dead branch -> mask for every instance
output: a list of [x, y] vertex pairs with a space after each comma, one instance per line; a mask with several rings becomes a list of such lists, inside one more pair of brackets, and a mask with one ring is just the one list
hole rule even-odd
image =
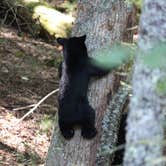
[[14, 108], [13, 111], [18, 111], [27, 109], [35, 106], [37, 104], [32, 104], [30, 105], [17, 108]]
[[138, 28], [137, 24], [136, 26], [135, 26], [128, 28], [127, 27], [127, 31], [131, 31], [139, 29]]
[[17, 125], [18, 124], [28, 116], [36, 110], [39, 106], [40, 104], [41, 106], [41, 102], [42, 103], [49, 97], [55, 93], [59, 91], [59, 89], [55, 89], [57, 90], [54, 90], [41, 99], [36, 105], [35, 103], [35, 106], [31, 109], [20, 119], [19, 120], [16, 124]]

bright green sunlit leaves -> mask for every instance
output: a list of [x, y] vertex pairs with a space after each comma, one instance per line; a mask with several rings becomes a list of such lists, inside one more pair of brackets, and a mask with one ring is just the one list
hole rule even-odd
[[[120, 43], [122, 44], [116, 44], [111, 47], [110, 46], [100, 49], [99, 49], [94, 53], [96, 54], [95, 59], [97, 64], [105, 68], [111, 68], [118, 67], [124, 63], [129, 62], [133, 57], [135, 55], [136, 45], [132, 44]], [[150, 49], [145, 53], [138, 52], [140, 53], [138, 54], [145, 54], [141, 56], [143, 59], [144, 64], [153, 69], [154, 68], [166, 68], [166, 42], [163, 42]]]
[[97, 50], [95, 54], [96, 54], [95, 59], [97, 65], [99, 65], [104, 68], [115, 68], [120, 66], [124, 63], [128, 62], [132, 59], [133, 59], [134, 52], [135, 48], [135, 45], [131, 44], [122, 43], [120, 44], [116, 44], [111, 47], [109, 46], [105, 48]]
[[[94, 63], [104, 68], [110, 69], [115, 68], [117, 68], [121, 66], [125, 63], [126, 63], [130, 62], [135, 54], [136, 46], [132, 44], [129, 44], [124, 43], [120, 44], [116, 44], [111, 47], [109, 46], [102, 49], [97, 50], [95, 53], [96, 55], [94, 59]], [[144, 65], [145, 65], [152, 69], [158, 68], [161, 69], [166, 70], [166, 42], [162, 42], [164, 43], [160, 43], [151, 49], [150, 49], [145, 53], [146, 52], [141, 53], [138, 49], [138, 51], [143, 61]], [[161, 77], [156, 84], [156, 93], [160, 96], [166, 96], [166, 77]]]

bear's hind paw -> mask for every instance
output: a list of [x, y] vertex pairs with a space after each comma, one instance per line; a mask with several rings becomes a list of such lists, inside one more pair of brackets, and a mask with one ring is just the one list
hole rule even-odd
[[74, 129], [68, 129], [64, 130], [61, 132], [64, 138], [67, 139], [71, 139], [74, 135]]
[[83, 128], [81, 132], [82, 137], [86, 139], [90, 139], [94, 138], [97, 134], [97, 131], [95, 127], [94, 128], [90, 128], [86, 129], [88, 128]]

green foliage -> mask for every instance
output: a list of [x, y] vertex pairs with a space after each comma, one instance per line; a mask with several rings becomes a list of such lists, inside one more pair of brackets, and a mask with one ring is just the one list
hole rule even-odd
[[75, 10], [77, 3], [77, 1], [75, 0], [71, 0], [67, 1], [63, 1], [65, 2], [63, 3], [59, 6], [58, 5], [57, 9], [63, 12], [64, 11], [67, 13], [71, 13], [69, 14], [73, 13], [74, 9]]
[[[71, 32], [72, 24], [75, 18], [70, 15], [67, 15], [60, 12], [54, 8], [47, 2], [43, 0], [20, 0], [20, 2], [28, 9], [28, 13], [30, 11], [32, 18], [33, 21], [35, 21], [35, 24], [33, 25], [35, 30], [37, 29], [38, 34], [41, 30], [41, 26], [50, 36], [63, 37], [68, 37]], [[65, 3], [63, 3], [65, 9], [67, 10], [67, 9], [72, 11], [75, 9], [73, 9], [76, 3], [75, 2], [71, 2], [65, 1]], [[68, 11], [67, 13], [69, 13]]]
[[71, 30], [72, 24], [74, 20], [75, 19], [71, 16], [63, 14], [53, 8], [48, 7], [48, 6], [43, 5], [39, 5], [35, 7], [34, 6], [33, 17], [34, 19], [39, 20], [40, 23], [45, 30], [49, 32], [50, 35], [53, 35], [57, 37], [67, 37]]
[[44, 115], [43, 119], [40, 123], [40, 127], [42, 131], [47, 132], [50, 130], [53, 125], [54, 119], [51, 117], [47, 115]]
[[139, 8], [141, 8], [143, 3], [143, 0], [126, 0], [130, 3], [133, 3], [135, 5]]
[[25, 54], [23, 51], [19, 50], [15, 53], [16, 58], [17, 57], [23, 57]]
[[134, 9], [136, 13], [135, 14], [135, 23], [138, 24], [139, 24], [139, 20], [141, 12], [141, 11], [143, 4], [143, 0], [127, 0], [126, 3], [127, 1], [126, 5], [127, 3], [127, 9], [131, 12], [133, 9], [133, 5], [135, 9]]
[[43, 2], [39, 1], [26, 1], [24, 0], [23, 2], [25, 6], [26, 4], [26, 8], [27, 6], [28, 8], [32, 13], [34, 9], [36, 6], [44, 5], [43, 6], [49, 7], [51, 6], [47, 3], [42, 1]]
[[162, 42], [164, 43], [161, 43], [149, 50], [146, 54], [146, 56], [144, 56], [144, 62], [147, 66], [148, 64], [148, 67], [153, 68], [166, 68], [166, 42]]
[[6, 41], [6, 39], [2, 38], [0, 38], [0, 44], [7, 42]]
[[100, 66], [104, 68], [116, 68], [127, 62], [127, 63], [131, 61], [133, 59], [134, 53], [136, 46], [134, 44], [120, 43], [121, 44], [116, 44], [111, 47], [109, 46], [106, 47], [98, 50], [97, 49], [95, 59], [94, 63], [95, 63]]
[[166, 96], [166, 77], [162, 77], [164, 78], [159, 79], [156, 85], [156, 91], [159, 96]]

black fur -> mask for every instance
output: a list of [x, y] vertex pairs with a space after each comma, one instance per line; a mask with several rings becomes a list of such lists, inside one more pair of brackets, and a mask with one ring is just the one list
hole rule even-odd
[[94, 137], [97, 133], [95, 126], [95, 112], [93, 108], [89, 104], [87, 96], [88, 86], [89, 81], [91, 76], [102, 76], [108, 73], [109, 71], [101, 68], [95, 65], [91, 62], [91, 58], [88, 57], [87, 50], [85, 43], [86, 36], [82, 36], [80, 37], [73, 37], [68, 39], [64, 38], [58, 38], [57, 41], [59, 44], [63, 46], [63, 55], [64, 59], [62, 63], [59, 68], [59, 76], [61, 77], [60, 82], [59, 89], [59, 95], [58, 99], [59, 103], [59, 109], [58, 113], [59, 117], [59, 124], [60, 130], [62, 134], [66, 139], [71, 139], [74, 135], [74, 126], [77, 125], [81, 126], [81, 133], [84, 138], [90, 139]]

